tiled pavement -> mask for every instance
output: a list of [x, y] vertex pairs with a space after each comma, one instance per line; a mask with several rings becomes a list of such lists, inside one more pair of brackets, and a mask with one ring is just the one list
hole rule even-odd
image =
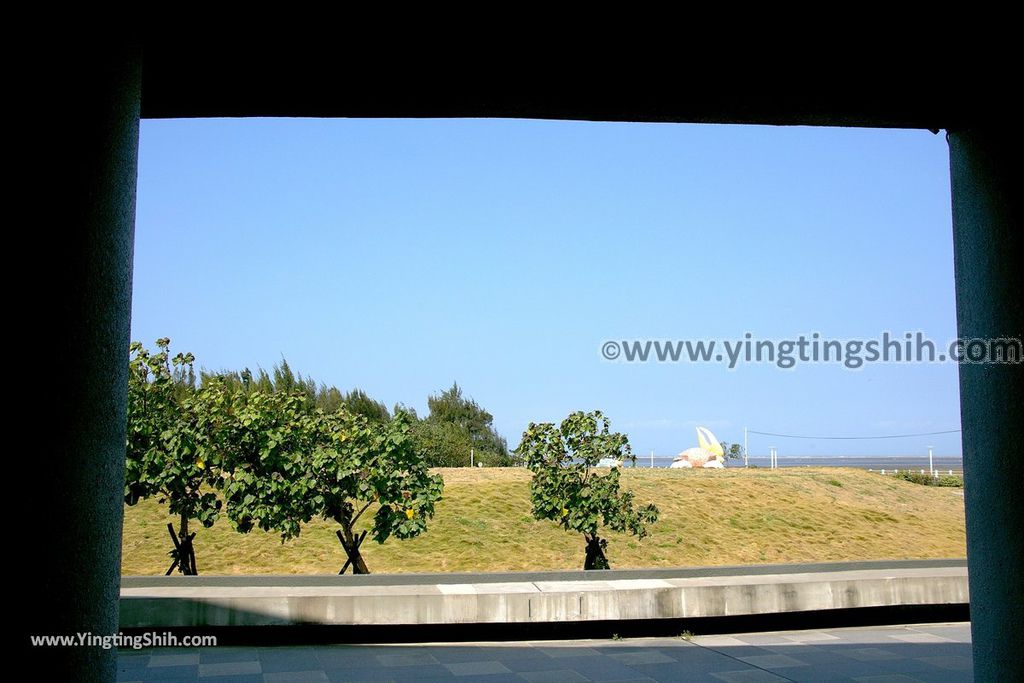
[[576, 682], [633, 683], [705, 681], [719, 683], [747, 683], [775, 681], [857, 681], [863, 683], [931, 682], [972, 681], [969, 624], [960, 623], [759, 633], [723, 636], [696, 636], [688, 640], [656, 638], [607, 640], [397, 645], [336, 645], [276, 647], [221, 647], [197, 649], [121, 650], [118, 680], [147, 682], [204, 681], [211, 683], [415, 682], [572, 683]]

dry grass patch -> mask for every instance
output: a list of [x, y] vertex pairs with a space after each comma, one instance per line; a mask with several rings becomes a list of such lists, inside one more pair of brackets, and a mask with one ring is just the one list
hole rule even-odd
[[[830, 468], [794, 468], [780, 470], [744, 469], [710, 470], [628, 469], [623, 472], [623, 486], [634, 490], [638, 504], [654, 501], [661, 511], [661, 518], [643, 541], [622, 534], [609, 534], [608, 556], [613, 568], [641, 568], [854, 560], [965, 557], [964, 505], [961, 489], [926, 487], [859, 470]], [[582, 568], [584, 540], [530, 515], [529, 472], [523, 469], [439, 469], [445, 480], [444, 496], [426, 535], [407, 541], [390, 540], [382, 546], [368, 540], [363, 547], [367, 564], [374, 573], [553, 570]], [[195, 542], [200, 574], [336, 574], [345, 558], [334, 532], [337, 526], [323, 521], [308, 524], [298, 539], [282, 544], [276, 534], [254, 531], [246, 536], [235, 532], [224, 518], [211, 529], [200, 529]], [[125, 508], [123, 574], [160, 574], [168, 567], [167, 515], [154, 501]]]

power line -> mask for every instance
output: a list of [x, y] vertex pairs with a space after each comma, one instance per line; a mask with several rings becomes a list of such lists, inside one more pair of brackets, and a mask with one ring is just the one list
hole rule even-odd
[[907, 434], [888, 435], [876, 436], [818, 436], [796, 435], [748, 430], [749, 434], [755, 434], [786, 438], [817, 440], [866, 440], [907, 438], [948, 434], [961, 433], [961, 429], [952, 430]]

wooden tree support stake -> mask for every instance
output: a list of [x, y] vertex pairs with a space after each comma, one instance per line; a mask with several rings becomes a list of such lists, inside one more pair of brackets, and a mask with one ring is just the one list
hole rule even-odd
[[[336, 534], [348, 558], [338, 574], [343, 575], [350, 565], [353, 565], [353, 574], [368, 574], [369, 572], [360, 556], [359, 549], [367, 534], [367, 530], [363, 530], [361, 534], [350, 543], [346, 540], [342, 530], [337, 530]], [[360, 561], [356, 562], [357, 558]]]
[[183, 575], [198, 575], [196, 564], [193, 541], [197, 532], [192, 532], [181, 538], [180, 541], [174, 530], [172, 523], [168, 523], [167, 526], [169, 534], [174, 545], [174, 549], [169, 553], [174, 560], [164, 575], [169, 576], [177, 567]]

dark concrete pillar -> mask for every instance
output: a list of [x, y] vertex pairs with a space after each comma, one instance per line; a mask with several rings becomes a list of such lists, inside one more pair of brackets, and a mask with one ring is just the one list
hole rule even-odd
[[[23, 581], [7, 588], [25, 596], [25, 609], [7, 616], [26, 626], [29, 634], [117, 633], [123, 499], [127, 359], [129, 336], [140, 90], [140, 61], [137, 50], [108, 50], [98, 38], [71, 55], [45, 81], [44, 106], [34, 113], [41, 128], [38, 174], [21, 171], [42, 189], [36, 216], [22, 228], [44, 239], [38, 254], [31, 252], [35, 305], [46, 323], [33, 335], [35, 356], [21, 360], [33, 367], [40, 384], [48, 385], [49, 396], [33, 409], [46, 416], [46, 433], [35, 432], [31, 449], [16, 455], [30, 478], [18, 482], [24, 489], [13, 494], [37, 500], [32, 518], [9, 516], [7, 531], [22, 530], [8, 549], [15, 550]], [[96, 647], [28, 647], [30, 677], [50, 680], [115, 681], [117, 652]]]
[[[1024, 638], [1024, 511], [1021, 492], [1024, 487], [1024, 450], [1020, 431], [1024, 428], [1022, 364], [961, 364], [959, 368], [962, 417], [968, 559], [975, 678], [979, 681], [1021, 680], [1024, 666], [1021, 649]], [[1022, 188], [1015, 180], [1015, 168], [1021, 164], [1019, 131], [981, 129], [950, 132], [952, 198], [958, 335], [962, 338], [1021, 337], [1024, 333], [1022, 314], [1022, 262], [1021, 216]]]

